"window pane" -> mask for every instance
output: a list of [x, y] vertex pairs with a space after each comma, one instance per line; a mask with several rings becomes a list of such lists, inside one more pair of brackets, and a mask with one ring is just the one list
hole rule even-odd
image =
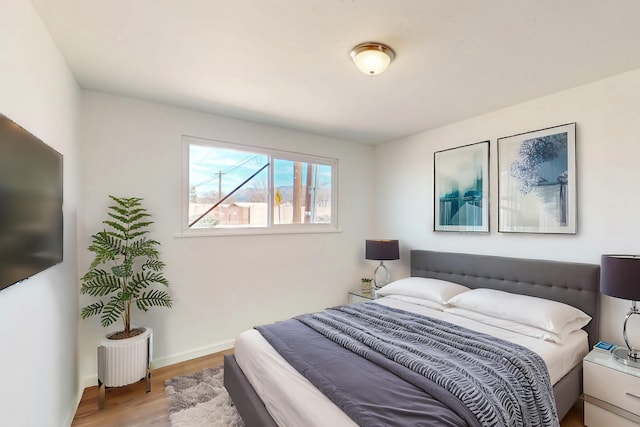
[[273, 224], [331, 224], [331, 165], [310, 163], [280, 159], [274, 159], [274, 185], [275, 189], [273, 219]]
[[189, 144], [189, 228], [264, 227], [268, 226], [268, 156], [264, 154], [205, 145]]
[[337, 230], [337, 211], [335, 185], [338, 162], [336, 159], [229, 143], [183, 136], [185, 153], [184, 210], [183, 227], [194, 232], [186, 235], [216, 235], [293, 232], [332, 232]]

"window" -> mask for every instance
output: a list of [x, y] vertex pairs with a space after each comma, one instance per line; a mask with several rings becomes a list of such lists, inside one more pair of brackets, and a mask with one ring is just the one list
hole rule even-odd
[[184, 138], [186, 180], [184, 230], [198, 234], [222, 234], [237, 233], [333, 231], [337, 228], [336, 190], [337, 160], [328, 158], [188, 137]]

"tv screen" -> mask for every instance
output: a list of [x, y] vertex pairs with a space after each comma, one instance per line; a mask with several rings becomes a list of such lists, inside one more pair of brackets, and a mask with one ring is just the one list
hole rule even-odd
[[0, 290], [25, 279], [63, 261], [63, 218], [62, 214], [63, 192], [63, 159], [62, 155], [0, 113]]

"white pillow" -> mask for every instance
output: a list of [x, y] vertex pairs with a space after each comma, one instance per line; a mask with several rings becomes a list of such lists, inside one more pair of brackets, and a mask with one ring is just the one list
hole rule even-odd
[[590, 322], [591, 317], [574, 307], [555, 301], [534, 297], [516, 294], [492, 289], [478, 288], [455, 296], [448, 301], [451, 306], [460, 307], [496, 318], [503, 319], [545, 330], [560, 336], [567, 335], [571, 332], [581, 328]]
[[535, 338], [555, 343], [562, 344], [566, 338], [566, 336], [561, 336], [552, 332], [504, 319], [496, 318], [480, 313], [457, 307], [451, 307], [444, 310], [445, 312], [463, 317], [485, 324]]
[[384, 297], [386, 298], [404, 301], [414, 304], [426, 307], [440, 311], [444, 311], [448, 306], [437, 302], [421, 298], [403, 295], [392, 294]]
[[425, 299], [431, 301], [444, 305], [454, 296], [470, 289], [462, 285], [451, 282], [431, 278], [415, 277], [409, 277], [392, 282], [378, 290], [377, 294], [381, 296], [394, 295], [401, 295]]

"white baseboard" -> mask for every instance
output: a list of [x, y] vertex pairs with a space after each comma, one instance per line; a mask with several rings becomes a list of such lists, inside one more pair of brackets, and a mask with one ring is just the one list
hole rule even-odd
[[[73, 406], [73, 410], [71, 414], [69, 414], [65, 423], [64, 426], [68, 426], [70, 427], [72, 424], [78, 409], [83, 393], [85, 387], [79, 387], [76, 395], [75, 406]], [[97, 378], [96, 381], [97, 383]]]
[[206, 346], [173, 355], [155, 359], [152, 362], [152, 369], [155, 369], [189, 360], [208, 355], [232, 348], [235, 346], [235, 339], [226, 341], [220, 342], [213, 345]]
[[[152, 369], [155, 369], [186, 361], [215, 353], [232, 348], [235, 344], [235, 339], [233, 339], [198, 348], [160, 358], [153, 359], [152, 364]], [[82, 380], [81, 391], [88, 387], [97, 386], [97, 372], [93, 376], [86, 377]]]

